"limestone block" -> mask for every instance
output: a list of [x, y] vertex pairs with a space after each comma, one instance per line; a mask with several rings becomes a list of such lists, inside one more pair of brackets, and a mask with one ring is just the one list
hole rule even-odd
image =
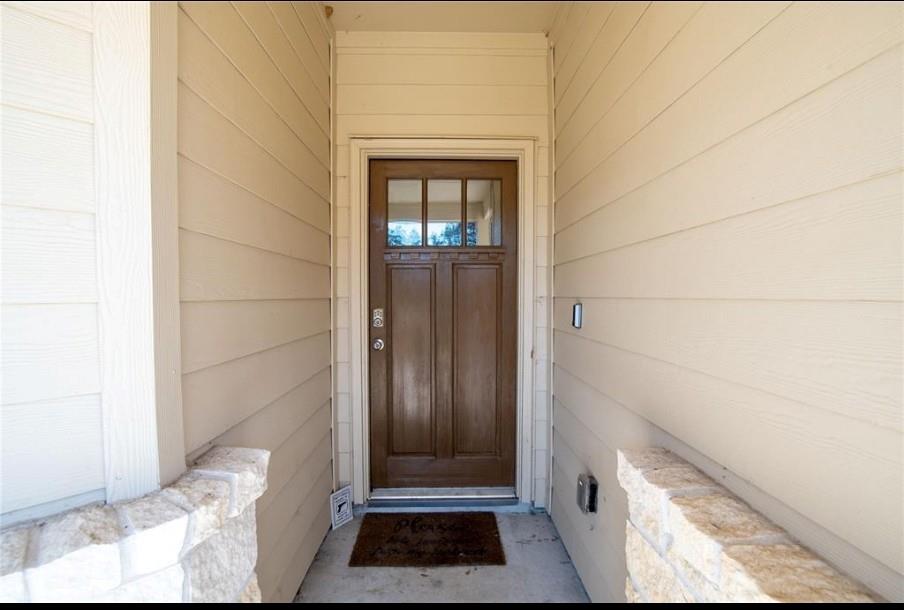
[[226, 481], [204, 478], [198, 475], [187, 474], [161, 492], [162, 497], [189, 512], [190, 526], [186, 547], [191, 548], [201, 543], [217, 532], [225, 523], [230, 503], [230, 484]]
[[718, 484], [677, 456], [665, 450], [656, 448], [642, 451], [623, 450], [618, 452], [618, 479], [627, 496], [630, 520], [655, 544], [661, 553], [668, 549], [670, 538], [666, 523], [669, 497], [709, 493], [719, 488]]
[[256, 573], [252, 573], [251, 577], [245, 588], [241, 593], [238, 600], [239, 603], [262, 603], [262, 594], [259, 585]]
[[90, 601], [97, 603], [179, 603], [183, 601], [184, 591], [185, 573], [183, 567], [177, 564], [155, 573], [143, 576], [124, 584], [110, 592]]
[[721, 580], [721, 590], [726, 599], [739, 602], [772, 602], [795, 603], [834, 602], [874, 602], [878, 600], [861, 586], [836, 571], [811, 552], [796, 544], [776, 544], [772, 545], [739, 545], [727, 547], [724, 551]]
[[44, 602], [81, 600], [96, 597], [117, 587], [121, 581], [121, 566], [119, 541], [123, 534], [116, 511], [107, 505], [76, 510], [49, 519], [36, 527], [31, 542], [33, 549], [26, 567], [25, 575], [31, 600]]
[[782, 542], [786, 539], [783, 531], [738, 500], [723, 493], [717, 493], [702, 496], [676, 497], [669, 499], [668, 529], [673, 537], [672, 550], [710, 581], [718, 582], [722, 550], [725, 545], [749, 542]]
[[692, 591], [697, 602], [702, 603], [720, 603], [724, 601], [722, 596], [716, 585], [703, 576], [698, 570], [691, 565], [681, 556], [675, 553], [674, 549], [670, 549], [666, 555], [666, 559], [674, 570], [679, 579], [686, 583], [687, 588]]
[[694, 597], [681, 583], [672, 568], [642, 536], [637, 529], [629, 521], [626, 525], [626, 549], [627, 569], [632, 581], [637, 583], [643, 588], [647, 603], [674, 603], [678, 602], [691, 603], [695, 601]]
[[231, 488], [231, 501], [228, 516], [236, 516], [263, 494], [267, 487], [266, 475], [270, 456], [269, 451], [259, 449], [215, 447], [200, 457], [192, 468], [194, 473], [206, 477], [229, 481]]
[[239, 596], [255, 567], [257, 560], [257, 548], [255, 510], [253, 504], [238, 516], [228, 520], [221, 531], [193, 549], [187, 561], [189, 565], [191, 602], [234, 602]]
[[162, 493], [154, 493], [134, 501], [123, 503], [117, 506], [126, 537], [121, 540], [124, 579], [129, 580], [144, 574], [156, 572], [179, 563], [185, 543], [189, 520], [189, 514], [171, 502], [167, 501]]
[[630, 577], [626, 577], [625, 586], [625, 594], [627, 603], [644, 603], [640, 595], [633, 585], [631, 581]]
[[0, 603], [14, 603], [27, 601], [27, 595], [23, 570], [31, 527], [22, 527], [3, 531], [0, 540]]

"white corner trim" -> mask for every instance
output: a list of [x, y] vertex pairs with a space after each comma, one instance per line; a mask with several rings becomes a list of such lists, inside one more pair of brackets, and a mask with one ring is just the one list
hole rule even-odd
[[518, 281], [517, 442], [516, 493], [522, 503], [534, 502], [534, 455], [535, 391], [533, 357], [535, 334], [534, 308], [535, 286], [535, 217], [537, 178], [537, 143], [535, 138], [484, 139], [480, 138], [408, 138], [353, 136], [349, 138], [349, 157], [350, 255], [349, 259], [350, 369], [350, 401], [351, 405], [353, 493], [355, 503], [366, 503], [370, 493], [368, 392], [367, 308], [368, 304], [368, 248], [367, 219], [368, 162], [370, 158], [433, 158], [512, 159], [518, 162]]
[[94, 30], [93, 42], [96, 217], [101, 386], [104, 438], [106, 497], [108, 503], [134, 498], [158, 489], [162, 481], [171, 481], [184, 471], [184, 442], [182, 434], [179, 321], [176, 180], [176, 8], [173, 2], [95, 2], [93, 8]]

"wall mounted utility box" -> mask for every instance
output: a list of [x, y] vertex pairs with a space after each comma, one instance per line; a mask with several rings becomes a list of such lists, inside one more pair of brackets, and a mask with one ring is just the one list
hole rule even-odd
[[595, 513], [597, 509], [598, 484], [596, 479], [592, 475], [584, 474], [578, 475], [577, 490], [577, 503], [580, 509], [584, 513]]

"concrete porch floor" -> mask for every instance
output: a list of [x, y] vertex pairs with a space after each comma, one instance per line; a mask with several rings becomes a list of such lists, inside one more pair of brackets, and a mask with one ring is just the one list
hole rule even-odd
[[549, 515], [497, 512], [496, 516], [507, 560], [506, 566], [443, 567], [437, 568], [350, 568], [348, 562], [363, 516], [358, 514], [353, 522], [328, 534], [320, 548], [295, 599], [295, 603], [355, 602], [359, 603], [404, 602], [473, 602], [588, 603], [589, 599]]

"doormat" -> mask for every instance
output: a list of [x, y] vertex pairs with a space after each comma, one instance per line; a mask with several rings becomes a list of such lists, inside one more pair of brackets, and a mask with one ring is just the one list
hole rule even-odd
[[447, 513], [369, 513], [365, 515], [349, 562], [350, 567], [414, 567], [488, 565], [505, 565], [506, 561], [495, 516], [492, 512], [451, 512]]

